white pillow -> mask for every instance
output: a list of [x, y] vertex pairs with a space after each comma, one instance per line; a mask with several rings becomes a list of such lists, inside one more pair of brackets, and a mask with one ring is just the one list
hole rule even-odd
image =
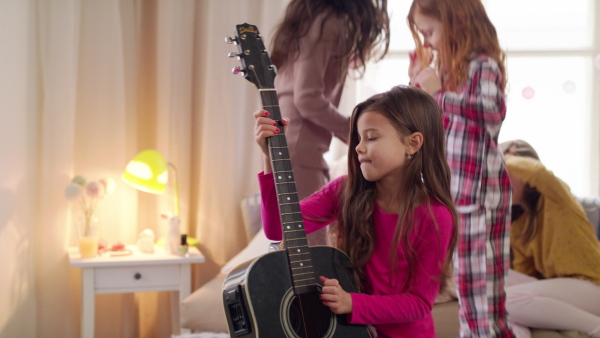
[[221, 274], [228, 274], [234, 268], [240, 264], [257, 257], [267, 253], [269, 249], [269, 245], [274, 241], [267, 239], [262, 228], [261, 228], [246, 247], [224, 265], [221, 270]]

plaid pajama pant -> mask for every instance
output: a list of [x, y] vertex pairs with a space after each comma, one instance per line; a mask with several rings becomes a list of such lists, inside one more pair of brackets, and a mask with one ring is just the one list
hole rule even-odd
[[472, 212], [459, 214], [458, 242], [454, 255], [454, 267], [459, 303], [460, 337], [513, 337], [508, 327], [504, 291], [506, 275], [509, 267], [509, 234], [507, 227], [510, 223], [510, 211], [499, 212], [495, 210], [478, 209]]

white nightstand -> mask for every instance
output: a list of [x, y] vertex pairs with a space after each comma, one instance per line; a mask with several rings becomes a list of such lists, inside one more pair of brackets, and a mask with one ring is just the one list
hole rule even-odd
[[122, 293], [153, 291], [178, 291], [179, 297], [172, 296], [172, 307], [173, 311], [171, 317], [174, 334], [180, 334], [179, 303], [191, 293], [191, 264], [204, 262], [206, 258], [194, 247], [190, 247], [189, 254], [185, 257], [164, 253], [163, 247], [155, 247], [155, 254], [140, 253], [135, 245], [127, 247], [133, 254], [125, 256], [110, 256], [118, 252], [107, 252], [95, 258], [87, 259], [81, 259], [78, 248], [69, 248], [68, 253], [71, 267], [82, 268], [82, 301], [81, 338], [92, 338], [94, 334], [94, 328], [95, 294]]

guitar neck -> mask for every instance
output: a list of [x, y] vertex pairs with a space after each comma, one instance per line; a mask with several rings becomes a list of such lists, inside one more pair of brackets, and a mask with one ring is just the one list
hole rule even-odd
[[283, 228], [283, 241], [288, 255], [295, 293], [300, 294], [314, 291], [316, 280], [307, 240], [294, 177], [285, 134], [281, 119], [277, 96], [275, 89], [259, 89], [264, 110], [268, 111], [272, 119], [278, 122], [280, 131], [277, 135], [267, 138], [268, 143], [280, 214], [281, 223]]

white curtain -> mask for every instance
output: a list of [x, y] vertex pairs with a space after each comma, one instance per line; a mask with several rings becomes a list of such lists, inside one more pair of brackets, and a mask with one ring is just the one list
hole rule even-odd
[[[236, 48], [225, 43], [224, 37], [233, 33], [236, 24], [247, 22], [256, 24], [267, 39], [281, 16], [287, 0], [0, 0], [0, 178], [0, 337], [79, 337], [80, 313], [80, 271], [69, 267], [66, 249], [75, 245], [72, 216], [77, 209], [62, 196], [64, 188], [74, 175], [82, 175], [89, 179], [112, 178], [117, 182], [116, 192], [100, 201], [96, 212], [102, 227], [102, 237], [109, 243], [134, 243], [139, 232], [148, 227], [161, 236], [167, 227], [159, 214], [173, 210], [172, 190], [163, 195], [152, 195], [140, 192], [122, 183], [120, 177], [128, 161], [143, 149], [156, 149], [178, 168], [183, 231], [198, 239], [215, 264], [222, 264], [246, 244], [239, 206], [241, 199], [257, 191], [256, 175], [261, 169], [261, 155], [254, 144], [252, 112], [260, 107], [257, 92], [251, 84], [229, 72], [239, 61], [225, 57]], [[169, 293], [156, 292], [131, 295], [96, 295], [96, 337], [168, 337], [171, 331]], [[202, 267], [194, 271], [196, 280], [201, 280]]]

